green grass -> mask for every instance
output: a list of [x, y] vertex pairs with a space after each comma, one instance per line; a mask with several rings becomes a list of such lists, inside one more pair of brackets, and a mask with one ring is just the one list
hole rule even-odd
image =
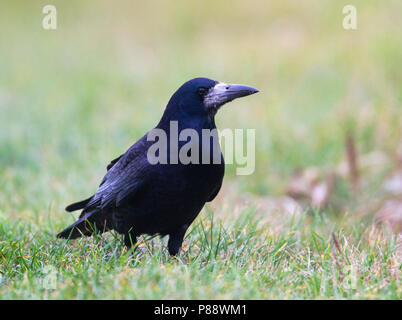
[[[284, 221], [278, 214], [266, 217], [244, 206], [236, 216], [229, 219], [231, 212], [225, 212], [226, 218], [215, 218], [211, 212], [205, 212], [188, 233], [180, 259], [168, 257], [165, 241], [142, 239], [132, 259], [124, 249], [120, 237], [113, 235], [91, 239], [81, 239], [72, 244], [65, 241], [54, 241], [52, 229], [56, 227], [48, 222], [41, 223], [41, 230], [31, 226], [16, 223], [0, 229], [1, 237], [13, 240], [2, 242], [2, 297], [9, 299], [19, 298], [78, 299], [256, 299], [287, 299], [366, 298], [399, 299], [401, 294], [399, 282], [400, 268], [395, 253], [397, 246], [396, 238], [369, 227], [348, 227], [348, 220], [332, 222], [323, 213], [316, 213], [313, 217], [306, 214], [296, 217], [289, 217], [284, 225], [279, 225], [277, 220]], [[341, 245], [339, 252], [331, 237], [333, 231]], [[48, 288], [44, 281], [51, 281]]]
[[[397, 248], [396, 238], [369, 227], [347, 227], [347, 221], [331, 222], [322, 212], [311, 216], [304, 214], [298, 217], [289, 217], [288, 222], [279, 227], [276, 220], [284, 218], [273, 215], [268, 218], [246, 207], [240, 210], [235, 218], [217, 218], [206, 211], [190, 230], [184, 243], [184, 249], [179, 259], [168, 257], [165, 242], [158, 239], [142, 239], [133, 257], [123, 249], [121, 238], [115, 235], [79, 240], [73, 243], [53, 240], [52, 225], [47, 222], [41, 223], [41, 231], [27, 225], [16, 224], [0, 229], [1, 238], [14, 239], [5, 243], [1, 251], [2, 265], [2, 297], [8, 299], [20, 298], [39, 299], [193, 299], [288, 299], [365, 298], [400, 299], [399, 279], [400, 267], [394, 253]], [[330, 236], [333, 230], [340, 244], [340, 253]]]
[[[401, 1], [348, 1], [358, 9], [358, 30], [346, 31], [341, 28], [343, 3], [306, 1], [301, 4], [286, 0], [279, 3], [232, 1], [230, 5], [210, 0], [191, 5], [186, 3], [121, 1], [118, 6], [105, 1], [56, 1], [59, 29], [45, 32], [41, 27], [42, 9], [47, 1], [2, 1], [0, 5], [0, 233], [0, 299], [56, 299], [116, 298], [133, 299], [169, 298], [282, 299], [401, 299], [401, 256], [397, 236], [374, 224], [371, 208], [362, 213], [346, 182], [336, 190], [336, 202], [328, 209], [291, 215], [263, 204], [267, 196], [278, 197], [284, 193], [295, 168], [317, 166], [333, 168], [345, 158], [344, 143], [346, 132], [355, 131], [358, 153], [382, 151], [392, 159], [401, 140], [402, 124], [402, 79], [400, 69], [402, 49]], [[249, 84], [261, 90], [260, 94], [226, 105], [217, 116], [218, 128], [256, 128], [256, 172], [249, 176], [235, 176], [235, 165], [228, 166], [222, 191], [214, 202], [206, 206], [187, 234], [179, 260], [167, 256], [166, 239], [141, 239], [133, 260], [123, 248], [121, 237], [115, 234], [70, 242], [55, 239], [55, 234], [74, 220], [75, 216], [64, 212], [65, 206], [94, 192], [109, 162], [156, 124], [170, 95], [185, 81], [196, 76], [206, 76], [223, 81]], [[379, 197], [382, 176], [391, 168], [378, 168], [378, 174], [365, 178], [362, 199]], [[55, 275], [56, 290], [45, 290], [48, 272]], [[332, 233], [340, 244], [337, 250]]]

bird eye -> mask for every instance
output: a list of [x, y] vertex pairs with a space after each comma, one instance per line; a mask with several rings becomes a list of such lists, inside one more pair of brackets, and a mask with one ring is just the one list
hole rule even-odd
[[202, 96], [203, 96], [207, 93], [208, 89], [205, 87], [199, 87], [198, 89], [198, 93]]

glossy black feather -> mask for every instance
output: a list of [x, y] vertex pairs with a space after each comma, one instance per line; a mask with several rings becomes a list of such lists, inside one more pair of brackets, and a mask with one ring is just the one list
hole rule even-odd
[[71, 212], [81, 209], [82, 209], [89, 203], [92, 198], [92, 196], [84, 200], [68, 205], [65, 209], [66, 211]]

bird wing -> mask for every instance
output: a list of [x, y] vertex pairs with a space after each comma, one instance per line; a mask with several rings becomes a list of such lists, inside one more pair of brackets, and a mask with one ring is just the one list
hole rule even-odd
[[[91, 202], [91, 201], [94, 196], [92, 196], [84, 200], [70, 204], [64, 209], [69, 212], [72, 212], [77, 210], [86, 208]], [[118, 157], [112, 160], [107, 166], [107, 171], [108, 171], [125, 155], [123, 154]]]
[[66, 211], [71, 212], [81, 209], [85, 208], [85, 207], [91, 200], [93, 196], [90, 197], [84, 200], [77, 202], [73, 203], [69, 205], [65, 208]]
[[118, 157], [112, 160], [107, 166], [107, 171], [108, 171], [122, 158], [124, 154], [122, 155], [121, 155]]
[[86, 207], [96, 207], [103, 209], [113, 206], [117, 207], [126, 199], [133, 196], [147, 180], [153, 166], [147, 161], [147, 146], [146, 135], [139, 140], [114, 162], [100, 184], [99, 188]]

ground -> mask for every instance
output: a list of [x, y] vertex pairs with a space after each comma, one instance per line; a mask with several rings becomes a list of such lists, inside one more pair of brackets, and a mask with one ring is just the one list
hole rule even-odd
[[[360, 190], [354, 190], [347, 178], [337, 183], [330, 203], [319, 210], [307, 206], [293, 211], [276, 203], [290, 200], [285, 195], [296, 169], [317, 168], [330, 172], [346, 159], [345, 138], [352, 134], [359, 155], [379, 153], [392, 160], [401, 142], [402, 122], [402, 74], [399, 67], [402, 50], [401, 1], [348, 1], [357, 7], [358, 30], [344, 30], [342, 26], [344, 3], [307, 1], [297, 5], [293, 2], [241, 1], [224, 2], [204, 1], [192, 5], [178, 2], [138, 3], [123, 1], [113, 5], [107, 1], [51, 1], [57, 8], [58, 30], [43, 30], [42, 23], [44, 1], [27, 2], [3, 1], [0, 5], [1, 52], [0, 75], [0, 298], [103, 299], [115, 298], [132, 299], [272, 299], [401, 299], [401, 254], [397, 232], [375, 222], [376, 208], [362, 205], [382, 196], [381, 182], [394, 171], [393, 160], [380, 162], [370, 174], [361, 173]], [[197, 76], [205, 76], [227, 82], [248, 84], [259, 89], [260, 94], [225, 105], [217, 116], [218, 128], [250, 128], [256, 130], [255, 172], [247, 176], [236, 176], [236, 165], [228, 165], [223, 188], [216, 200], [205, 207], [188, 232], [179, 259], [168, 257], [165, 240], [142, 238], [132, 260], [124, 249], [121, 237], [115, 234], [69, 242], [55, 238], [55, 234], [74, 220], [76, 215], [64, 212], [64, 206], [93, 194], [105, 172], [107, 164], [157, 123], [170, 96], [183, 82]]]

